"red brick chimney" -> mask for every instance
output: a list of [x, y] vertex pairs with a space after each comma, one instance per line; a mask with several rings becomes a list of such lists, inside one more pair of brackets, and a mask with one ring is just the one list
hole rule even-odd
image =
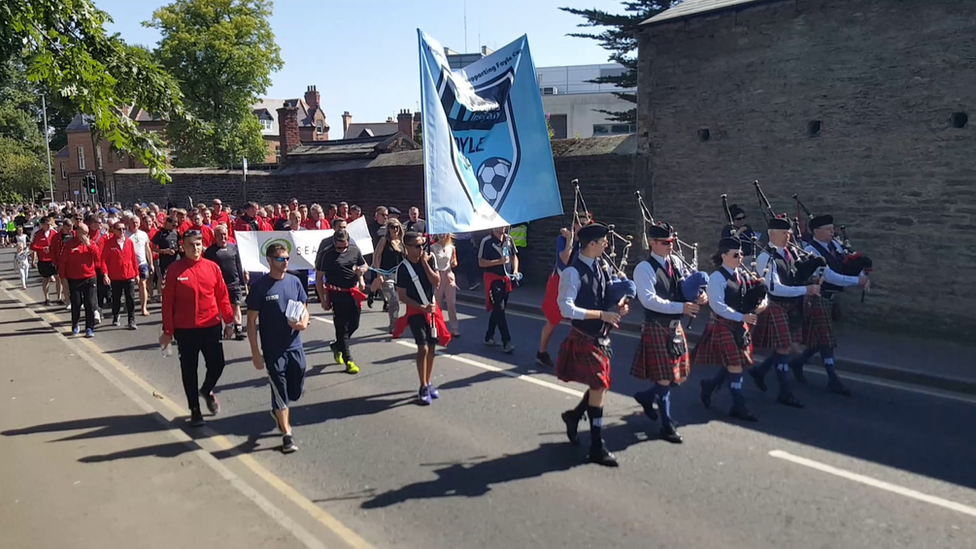
[[408, 137], [412, 139], [414, 134], [413, 116], [408, 109], [402, 109], [397, 118], [398, 132], [405, 134]]
[[308, 86], [308, 87], [304, 97], [305, 102], [308, 106], [310, 110], [315, 110], [319, 106], [320, 102], [320, 95], [315, 85]]
[[297, 107], [284, 106], [277, 109], [279, 128], [279, 142], [281, 158], [281, 163], [285, 164], [288, 153], [300, 145], [300, 137], [297, 113], [298, 111]]
[[347, 111], [345, 111], [342, 116], [343, 137], [347, 131], [352, 123], [352, 115]]

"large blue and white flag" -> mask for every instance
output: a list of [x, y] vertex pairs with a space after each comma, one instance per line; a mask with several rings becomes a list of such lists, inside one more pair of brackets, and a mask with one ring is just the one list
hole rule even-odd
[[478, 231], [563, 214], [540, 91], [526, 35], [460, 70], [451, 70], [440, 44], [418, 29], [420, 50], [421, 92], [427, 221], [431, 234]]

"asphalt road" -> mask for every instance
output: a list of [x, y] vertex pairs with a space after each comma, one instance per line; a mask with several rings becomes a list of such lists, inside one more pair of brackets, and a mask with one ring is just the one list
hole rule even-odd
[[[429, 408], [414, 405], [417, 382], [410, 342], [392, 342], [382, 330], [387, 318], [379, 306], [365, 313], [352, 350], [362, 373], [352, 377], [333, 363], [327, 344], [334, 337], [330, 317], [313, 304], [316, 319], [304, 336], [310, 364], [304, 397], [291, 410], [299, 453], [282, 456], [268, 411], [271, 395], [264, 373], [252, 369], [247, 342], [225, 342], [228, 364], [217, 390], [223, 412], [207, 424], [376, 547], [427, 547], [432, 549], [524, 547], [854, 548], [970, 548], [976, 546], [975, 401], [849, 379], [853, 399], [824, 392], [825, 377], [811, 372], [811, 385], [796, 390], [808, 408], [798, 411], [775, 404], [775, 381], [770, 377], [771, 393], [763, 394], [749, 384], [745, 397], [761, 422], [746, 425], [727, 418], [728, 392], [718, 393], [711, 411], [698, 402], [698, 380], [713, 373], [712, 368], [697, 368], [688, 384], [673, 391], [673, 413], [686, 442], [678, 447], [657, 439], [657, 426], [645, 418], [630, 395], [643, 386], [627, 375], [637, 340], [624, 334], [615, 336], [614, 387], [606, 405], [605, 439], [622, 464], [614, 471], [584, 462], [588, 428], [581, 423], [582, 448], [567, 444], [559, 413], [577, 403], [582, 386], [564, 384], [532, 364], [542, 319], [524, 315], [510, 315], [517, 350], [513, 356], [482, 346], [485, 312], [476, 307], [460, 306], [462, 334], [435, 363], [434, 380], [442, 396]], [[134, 333], [102, 323], [93, 342], [165, 395], [184, 407], [177, 359], [161, 357], [156, 340], [161, 328], [157, 305]], [[149, 454], [173, 458], [181, 451], [169, 445], [100, 456], [100, 460], [124, 460]], [[8, 253], [2, 253], [0, 279], [13, 280]], [[552, 352], [567, 331], [562, 326], [553, 338]], [[65, 310], [59, 330], [71, 330]], [[39, 301], [36, 281], [27, 294]]]

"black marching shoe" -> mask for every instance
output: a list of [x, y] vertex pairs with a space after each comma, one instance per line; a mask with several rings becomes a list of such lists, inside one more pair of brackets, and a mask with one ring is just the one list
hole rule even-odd
[[701, 380], [700, 385], [701, 389], [700, 398], [701, 401], [706, 408], [710, 408], [711, 406], [712, 393], [713, 393], [715, 389], [715, 385], [709, 380]]
[[842, 396], [851, 397], [851, 391], [838, 381], [839, 382], [830, 382], [826, 387], [828, 391]]
[[191, 410], [191, 416], [189, 420], [189, 425], [192, 427], [201, 427], [205, 425], [205, 422], [202, 414], [199, 409]]
[[747, 372], [754, 381], [757, 387], [760, 391], [764, 393], [768, 391], [768, 387], [765, 381], [763, 374], [759, 372], [756, 368], [750, 368]]
[[660, 437], [664, 440], [670, 443], [675, 444], [679, 444], [683, 443], [683, 439], [676, 429], [674, 425], [670, 425], [665, 427], [661, 427], [660, 433]]
[[654, 407], [654, 398], [653, 394], [649, 392], [639, 392], [634, 394], [634, 398], [637, 403], [641, 405], [646, 416], [652, 421], [657, 421], [658, 417], [657, 411]]
[[606, 450], [605, 445], [601, 443], [599, 447], [591, 448], [590, 452], [588, 455], [588, 462], [598, 464], [607, 467], [618, 467], [619, 463], [613, 454]]
[[734, 407], [729, 411], [729, 416], [735, 418], [739, 419], [743, 421], [752, 422], [758, 422], [758, 418], [752, 414], [749, 410], [744, 407], [739, 408]]
[[789, 365], [790, 370], [797, 382], [803, 384], [807, 384], [807, 380], [804, 373], [803, 368], [803, 364], [795, 362], [791, 362]]
[[367, 307], [371, 309], [372, 309], [374, 302], [375, 298], [375, 294], [374, 292], [370, 292], [367, 298]]
[[562, 413], [561, 417], [566, 425], [566, 433], [570, 443], [576, 446], [580, 446], [580, 439], [578, 433], [578, 424], [582, 419], [582, 415], [578, 418], [575, 417], [575, 412], [571, 410]]
[[549, 368], [553, 368], [554, 364], [548, 352], [546, 351], [538, 352], [535, 360], [535, 364], [544, 367]]
[[778, 396], [777, 401], [780, 404], [791, 407], [800, 409], [804, 408], [804, 404], [800, 401], [791, 393], [786, 393]]

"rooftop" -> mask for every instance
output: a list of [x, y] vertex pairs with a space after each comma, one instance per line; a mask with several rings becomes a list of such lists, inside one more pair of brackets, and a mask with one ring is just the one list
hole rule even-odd
[[739, 6], [770, 0], [684, 0], [683, 2], [642, 22], [641, 25], [651, 25], [679, 20], [712, 12], [738, 8]]

